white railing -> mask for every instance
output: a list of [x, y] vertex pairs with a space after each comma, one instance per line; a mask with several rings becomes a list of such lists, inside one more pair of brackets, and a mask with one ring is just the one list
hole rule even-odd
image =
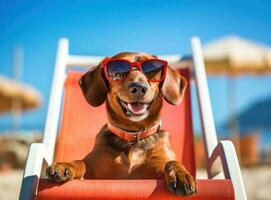
[[60, 118], [61, 104], [63, 91], [66, 74], [66, 69], [67, 61], [69, 57], [69, 44], [67, 39], [60, 39], [58, 46], [58, 50], [55, 65], [53, 79], [51, 87], [51, 93], [49, 101], [47, 117], [44, 132], [43, 143], [48, 152], [49, 158], [49, 164], [51, 164], [53, 157], [56, 138], [58, 126], [59, 116]]

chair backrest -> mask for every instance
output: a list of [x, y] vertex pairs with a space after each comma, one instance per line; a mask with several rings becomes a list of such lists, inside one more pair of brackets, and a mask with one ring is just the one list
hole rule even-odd
[[[62, 110], [62, 116], [55, 154], [55, 161], [61, 162], [82, 159], [87, 153], [91, 151], [95, 142], [95, 137], [101, 128], [107, 121], [106, 117], [105, 106], [103, 105], [99, 107], [93, 107], [88, 104], [84, 98], [78, 83], [78, 79], [82, 76], [83, 72], [77, 72], [71, 71], [68, 72], [65, 84], [64, 99]], [[179, 161], [183, 163], [190, 172], [195, 176], [195, 166], [194, 149], [192, 124], [191, 105], [189, 79], [189, 71], [185, 69], [180, 72], [188, 81], [188, 86], [182, 103], [178, 106], [174, 106], [164, 102], [162, 110], [162, 128], [170, 132], [170, 141]]]

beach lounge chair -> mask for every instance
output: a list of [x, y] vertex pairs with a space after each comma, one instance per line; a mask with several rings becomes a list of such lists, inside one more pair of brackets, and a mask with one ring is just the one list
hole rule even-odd
[[[69, 44], [67, 39], [61, 39], [59, 42], [48, 112], [44, 133], [43, 142], [32, 144], [29, 151], [24, 173], [20, 194], [20, 200], [31, 199], [142, 199], [182, 199], [182, 197], [173, 195], [168, 192], [163, 179], [147, 179], [141, 180], [137, 179], [129, 180], [75, 180], [62, 184], [49, 182], [44, 175], [44, 169], [54, 161], [69, 161], [83, 158], [91, 149], [95, 141], [95, 137], [99, 130], [106, 122], [105, 106], [93, 108], [85, 101], [78, 84], [78, 79], [85, 72], [81, 70], [72, 70], [72, 67], [91, 67], [97, 65], [103, 57], [77, 56], [69, 54]], [[222, 141], [218, 142], [213, 118], [200, 42], [199, 38], [192, 38], [191, 42], [194, 65], [193, 69], [181, 69], [180, 73], [188, 80], [194, 79], [196, 84], [198, 101], [200, 110], [202, 133], [205, 149], [208, 179], [198, 181], [198, 194], [188, 198], [195, 199], [247, 199], [234, 146], [230, 141]], [[187, 88], [183, 101], [180, 106], [173, 106], [165, 103], [162, 112], [163, 127], [171, 133], [170, 140], [179, 160], [184, 164], [191, 174], [195, 176], [195, 160], [191, 111], [191, 104], [190, 87]], [[180, 56], [168, 56], [163, 58], [171, 62], [179, 60]]]

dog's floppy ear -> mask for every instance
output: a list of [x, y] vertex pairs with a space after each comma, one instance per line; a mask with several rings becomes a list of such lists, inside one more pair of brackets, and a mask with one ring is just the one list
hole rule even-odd
[[101, 66], [101, 64], [93, 69], [87, 72], [80, 78], [79, 83], [85, 98], [90, 105], [95, 106], [95, 107], [100, 105], [103, 104], [106, 99], [107, 95], [107, 88], [106, 83], [104, 79], [103, 72]]
[[167, 73], [161, 89], [163, 96], [166, 100], [166, 101], [170, 103], [170, 104], [177, 105], [181, 103], [187, 84], [187, 82], [184, 77], [181, 76], [179, 72], [174, 70], [169, 67], [167, 69]]

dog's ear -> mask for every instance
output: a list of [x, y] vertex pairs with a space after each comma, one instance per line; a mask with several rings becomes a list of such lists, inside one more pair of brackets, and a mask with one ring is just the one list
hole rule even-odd
[[171, 103], [169, 104], [177, 105], [181, 103], [187, 84], [187, 82], [184, 77], [181, 76], [179, 72], [174, 70], [169, 67], [167, 69], [167, 73], [161, 89], [163, 96], [167, 102]]
[[85, 98], [90, 105], [95, 106], [95, 107], [100, 105], [103, 104], [106, 99], [107, 95], [107, 87], [103, 73], [101, 66], [101, 64], [93, 69], [87, 72], [80, 78], [79, 83]]

